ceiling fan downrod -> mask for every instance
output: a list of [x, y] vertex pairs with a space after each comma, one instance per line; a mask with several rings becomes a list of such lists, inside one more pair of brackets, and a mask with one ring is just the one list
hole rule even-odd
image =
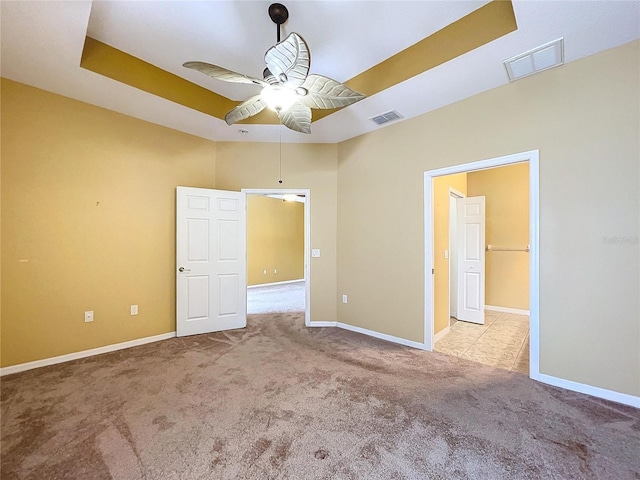
[[280, 29], [280, 25], [286, 22], [289, 16], [288, 9], [282, 4], [278, 3], [274, 3], [269, 6], [268, 11], [269, 15], [272, 20], [277, 26], [277, 42], [279, 43], [281, 40]]

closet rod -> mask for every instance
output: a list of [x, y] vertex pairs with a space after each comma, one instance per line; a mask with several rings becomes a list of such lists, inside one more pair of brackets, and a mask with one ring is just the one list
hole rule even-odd
[[486, 251], [520, 251], [529, 252], [530, 250], [530, 245], [527, 245], [527, 246], [523, 248], [519, 247], [496, 247], [491, 245], [487, 245], [486, 247]]

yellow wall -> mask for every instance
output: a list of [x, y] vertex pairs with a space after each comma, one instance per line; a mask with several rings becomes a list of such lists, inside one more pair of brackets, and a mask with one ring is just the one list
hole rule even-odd
[[463, 194], [467, 194], [467, 173], [449, 175], [435, 178], [433, 184], [434, 253], [433, 253], [435, 274], [434, 279], [434, 333], [438, 333], [449, 325], [450, 283], [449, 259], [445, 257], [445, 250], [449, 251], [449, 227], [450, 187]]
[[[215, 143], [3, 79], [1, 85], [2, 233], [2, 367], [168, 332], [175, 330], [175, 186], [182, 185], [213, 188], [214, 182]], [[94, 323], [83, 322], [86, 309], [95, 311]], [[139, 316], [129, 316], [131, 304], [139, 304]]]
[[[338, 152], [338, 292], [349, 293], [349, 304], [339, 304], [338, 321], [419, 342], [424, 338], [424, 248], [423, 173], [429, 170], [531, 150], [540, 150], [540, 373], [632, 395], [640, 395], [640, 352], [639, 251], [638, 246], [639, 216], [640, 42], [635, 42], [543, 72], [415, 118], [339, 144]], [[606, 242], [611, 237], [630, 238], [629, 242]]]
[[[486, 202], [485, 212], [486, 220], [486, 244], [494, 247], [525, 248], [529, 242], [529, 163], [521, 163], [508, 166], [469, 173], [467, 177], [468, 196], [485, 196]], [[505, 307], [524, 310], [529, 310], [529, 253], [520, 251], [492, 251], [486, 253], [485, 289], [486, 293], [485, 305]]]
[[282, 172], [283, 184], [278, 183], [280, 148], [278, 143], [247, 143], [221, 142], [216, 144], [216, 188], [229, 190], [254, 189], [309, 189], [310, 227], [310, 241], [312, 249], [320, 249], [322, 255], [318, 258], [311, 258], [309, 269], [309, 279], [311, 292], [310, 315], [312, 321], [335, 321], [337, 317], [336, 306], [336, 240], [337, 190], [337, 146], [326, 144], [282, 144]]
[[247, 195], [247, 271], [248, 285], [254, 285], [300, 279], [304, 279], [304, 203], [295, 202], [258, 195]]

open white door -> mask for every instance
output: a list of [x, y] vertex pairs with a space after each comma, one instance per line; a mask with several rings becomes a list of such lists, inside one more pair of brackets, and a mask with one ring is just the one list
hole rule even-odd
[[457, 225], [458, 247], [457, 253], [458, 257], [458, 278], [457, 319], [480, 324], [484, 324], [485, 318], [484, 312], [485, 302], [485, 196], [477, 196], [457, 199]]
[[183, 336], [246, 327], [246, 200], [245, 193], [186, 187], [177, 187], [176, 234], [176, 264], [177, 274], [176, 282], [177, 336]]

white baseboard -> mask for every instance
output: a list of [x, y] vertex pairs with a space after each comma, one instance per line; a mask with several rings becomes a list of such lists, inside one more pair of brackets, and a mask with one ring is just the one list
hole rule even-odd
[[147, 337], [82, 351], [25, 363], [6, 367], [0, 368], [0, 376], [7, 375], [46, 366], [62, 363], [69, 361], [106, 353], [159, 341], [175, 337], [177, 332], [170, 332], [163, 334]]
[[497, 306], [485, 305], [485, 310], [500, 312], [505, 313], [509, 313], [529, 316], [530, 315], [530, 311], [528, 310], [518, 309], [507, 307]]
[[440, 340], [447, 335], [450, 331], [450, 326], [448, 326], [436, 334], [435, 335], [433, 341], [434, 344]]
[[596, 397], [639, 408], [640, 408], [640, 397], [613, 391], [576, 382], [559, 378], [544, 374], [540, 374], [538, 380], [543, 383], [567, 389], [573, 391], [590, 395]]
[[393, 336], [377, 332], [359, 327], [338, 322], [336, 324], [337, 327], [359, 333], [380, 339], [391, 342], [423, 350], [428, 350], [425, 345], [425, 344], [408, 340]]
[[305, 326], [312, 327], [335, 327], [337, 326], [337, 322], [333, 321], [311, 321]]
[[296, 280], [292, 280], [277, 282], [261, 284], [251, 285], [247, 286], [248, 289], [270, 286], [281, 285], [300, 282], [304, 282], [306, 280], [302, 279], [298, 279]]

